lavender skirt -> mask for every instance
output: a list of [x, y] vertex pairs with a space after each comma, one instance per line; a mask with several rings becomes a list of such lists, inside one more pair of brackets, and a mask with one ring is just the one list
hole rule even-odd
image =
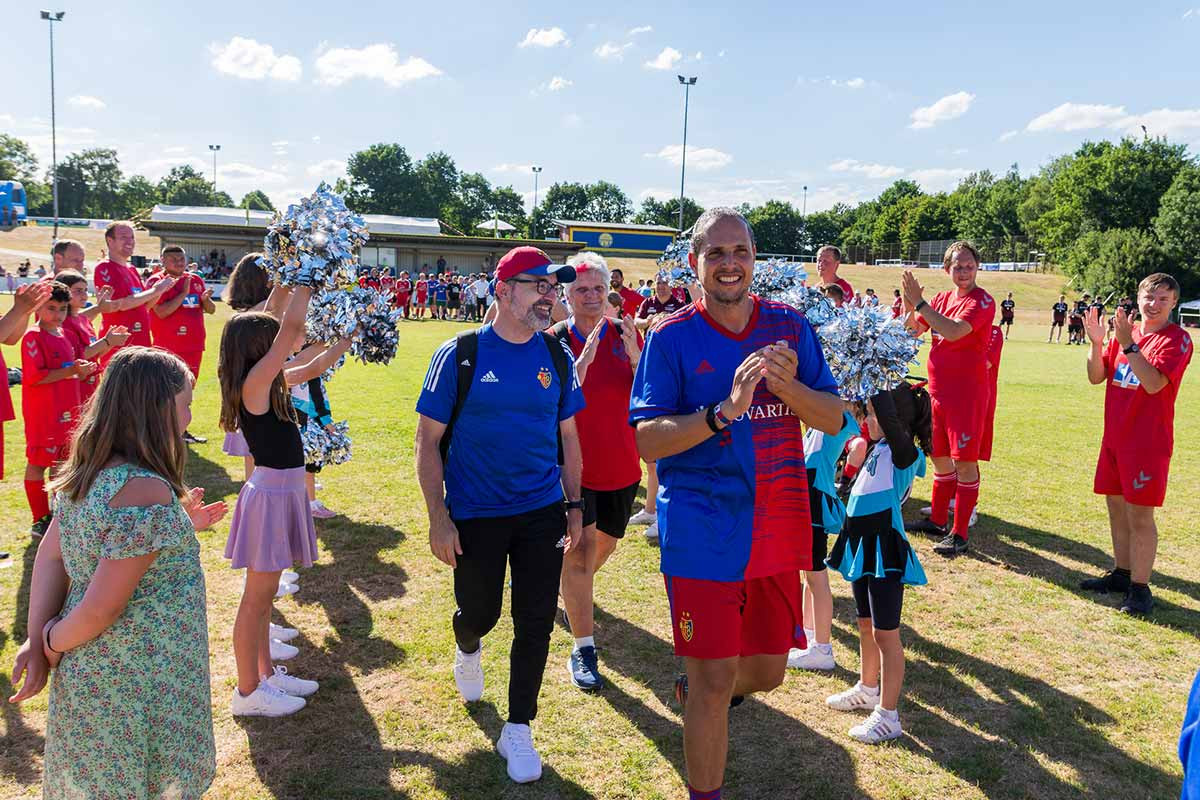
[[279, 571], [294, 565], [311, 566], [317, 557], [316, 533], [306, 493], [304, 466], [282, 470], [257, 466], [238, 494], [224, 557], [232, 560], [232, 567], [236, 569], [246, 568], [262, 572]]
[[230, 456], [243, 457], [247, 457], [252, 455], [241, 431], [239, 430], [232, 432], [226, 432], [222, 449], [223, 453]]

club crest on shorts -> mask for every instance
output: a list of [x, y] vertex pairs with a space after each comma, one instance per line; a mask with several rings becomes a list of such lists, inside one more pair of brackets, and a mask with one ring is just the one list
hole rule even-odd
[[543, 389], [547, 389], [550, 387], [552, 378], [551, 373], [546, 367], [542, 367], [537, 374], [537, 378]]
[[694, 624], [689, 612], [684, 611], [681, 615], [679, 623], [680, 634], [685, 642], [690, 642], [694, 634]]

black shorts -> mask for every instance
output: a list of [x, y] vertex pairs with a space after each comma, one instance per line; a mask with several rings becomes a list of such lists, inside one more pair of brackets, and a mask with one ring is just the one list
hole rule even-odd
[[899, 626], [901, 615], [904, 585], [898, 572], [889, 572], [886, 578], [878, 578], [871, 576], [865, 576], [852, 582], [852, 588], [856, 606], [857, 617], [861, 619], [870, 618], [875, 629], [880, 630], [896, 630]]
[[824, 505], [821, 493], [813, 490], [811, 477], [809, 483], [809, 491], [812, 540], [811, 544], [812, 558], [811, 572], [822, 571], [826, 569], [825, 559], [828, 551], [828, 536], [825, 531], [823, 516]]
[[624, 537], [640, 481], [622, 489], [607, 491], [598, 491], [582, 487], [582, 498], [584, 502], [583, 519], [584, 528], [594, 523], [600, 531], [614, 538], [620, 539]]
[[1013, 324], [1014, 320], [1013, 316], [1002, 316], [1001, 324], [1005, 324], [1009, 325]]

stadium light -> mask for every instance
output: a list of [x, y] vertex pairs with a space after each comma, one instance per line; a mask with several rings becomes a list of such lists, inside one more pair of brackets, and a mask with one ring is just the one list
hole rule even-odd
[[686, 155], [687, 127], [690, 87], [697, 83], [697, 76], [686, 77], [682, 75], [677, 75], [678, 81], [685, 89], [685, 106], [683, 136], [683, 143], [681, 157], [681, 182], [679, 216], [679, 228], [681, 236], [683, 232], [684, 202], [684, 187], [686, 167]]
[[208, 144], [208, 148], [213, 154], [213, 179], [212, 183], [214, 196], [217, 190], [216, 176], [217, 152], [221, 149], [221, 145]]
[[53, 23], [62, 21], [66, 11], [51, 12], [46, 10], [40, 10], [40, 17], [48, 22], [49, 28], [50, 54], [50, 85], [52, 132], [52, 168], [51, 172], [54, 218], [53, 238], [56, 243], [59, 223], [59, 211], [56, 154], [56, 120], [55, 81], [53, 37]]
[[[543, 167], [536, 165], [532, 165], [531, 170], [534, 176], [534, 200], [531, 212], [531, 228], [533, 214], [536, 213], [538, 194], [538, 179]], [[537, 239], [537, 232], [531, 230], [531, 236]]]

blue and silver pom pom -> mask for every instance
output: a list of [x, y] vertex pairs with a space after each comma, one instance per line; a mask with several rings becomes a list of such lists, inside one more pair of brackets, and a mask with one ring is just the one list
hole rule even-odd
[[257, 263], [269, 272], [276, 284], [286, 286], [306, 285], [319, 289], [332, 289], [354, 282], [358, 263], [357, 250], [368, 240], [368, 232], [362, 217], [347, 208], [343, 199], [323, 181], [312, 195], [289, 207], [283, 215], [277, 213], [268, 226], [264, 242], [264, 255]]

